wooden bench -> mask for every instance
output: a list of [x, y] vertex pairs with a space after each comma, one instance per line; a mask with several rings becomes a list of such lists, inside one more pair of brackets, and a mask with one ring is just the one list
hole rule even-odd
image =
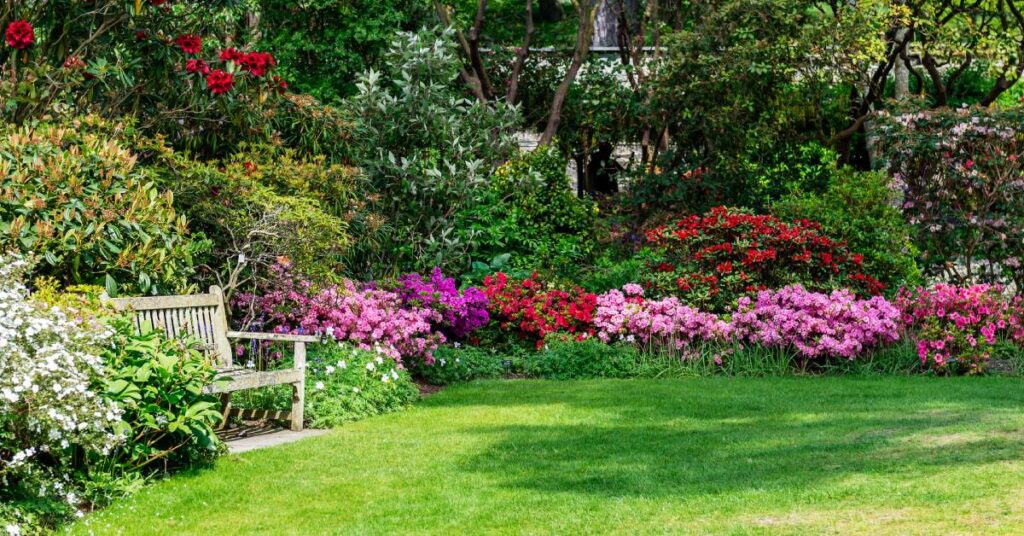
[[[263, 412], [262, 416], [291, 421], [291, 430], [302, 431], [305, 379], [306, 343], [318, 342], [318, 338], [313, 336], [229, 331], [223, 293], [219, 287], [211, 286], [208, 294], [193, 295], [107, 299], [118, 311], [132, 312], [136, 330], [140, 333], [147, 327], [162, 330], [168, 337], [178, 339], [192, 336], [202, 342], [204, 350], [213, 360], [218, 371], [219, 383], [206, 391], [221, 395], [225, 421], [232, 414], [254, 417], [254, 413], [233, 410], [230, 406], [230, 392], [274, 385], [292, 385], [292, 404], [290, 412]], [[233, 364], [230, 338], [294, 343], [294, 366], [288, 369], [264, 371]]]

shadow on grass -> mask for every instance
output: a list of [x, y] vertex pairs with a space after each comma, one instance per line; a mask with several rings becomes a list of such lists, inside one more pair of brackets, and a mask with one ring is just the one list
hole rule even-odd
[[[989, 389], [991, 382], [940, 381], [876, 382], [781, 381], [773, 382], [728, 379], [729, 385], [702, 384], [707, 390], [687, 390], [684, 384], [652, 384], [643, 392], [636, 391], [637, 385], [597, 382], [590, 387], [605, 394], [597, 397], [585, 383], [566, 393], [555, 385], [505, 403], [520, 404], [524, 412], [545, 411], [532, 404], [559, 405], [592, 412], [591, 422], [540, 425], [528, 422], [496, 426], [473, 426], [463, 431], [496, 437], [489, 449], [463, 460], [461, 470], [486, 474], [504, 486], [545, 492], [623, 496], [699, 496], [764, 489], [799, 491], [854, 475], [918, 476], [948, 468], [1024, 459], [1024, 396], [1019, 389]], [[469, 401], [455, 397], [436, 403], [461, 405]], [[487, 405], [493, 400], [473, 396], [475, 404]], [[506, 396], [496, 392], [495, 403]]]

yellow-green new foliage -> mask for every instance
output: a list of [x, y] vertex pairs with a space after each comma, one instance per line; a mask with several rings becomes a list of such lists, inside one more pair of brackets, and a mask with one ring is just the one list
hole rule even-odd
[[13, 250], [39, 258], [37, 272], [70, 284], [90, 283], [112, 287], [115, 283], [124, 291], [152, 293], [184, 290], [192, 270], [193, 242], [188, 238], [185, 219], [174, 211], [172, 193], [159, 190], [137, 165], [136, 155], [120, 142], [121, 130], [94, 117], [62, 124], [45, 124], [21, 127], [7, 126], [0, 129], [0, 250]]

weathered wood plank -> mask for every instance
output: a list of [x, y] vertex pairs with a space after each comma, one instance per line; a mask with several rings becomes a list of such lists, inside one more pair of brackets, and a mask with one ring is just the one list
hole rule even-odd
[[282, 334], [274, 333], [240, 332], [234, 331], [228, 331], [226, 336], [230, 339], [262, 340], [288, 342], [316, 343], [320, 341], [319, 337], [308, 335]]

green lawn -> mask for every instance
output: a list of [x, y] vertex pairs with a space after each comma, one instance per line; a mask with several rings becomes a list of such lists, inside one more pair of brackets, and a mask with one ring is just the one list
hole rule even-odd
[[1008, 378], [946, 378], [908, 377], [870, 379], [832, 378], [737, 379], [733, 378], [559, 382], [495, 381], [448, 388], [402, 413], [362, 421], [304, 442], [222, 459], [214, 469], [170, 478], [84, 521], [77, 532], [141, 534], [506, 533], [704, 533], [753, 534], [854, 533], [869, 534], [1024, 533], [1024, 391], [1020, 380]]

